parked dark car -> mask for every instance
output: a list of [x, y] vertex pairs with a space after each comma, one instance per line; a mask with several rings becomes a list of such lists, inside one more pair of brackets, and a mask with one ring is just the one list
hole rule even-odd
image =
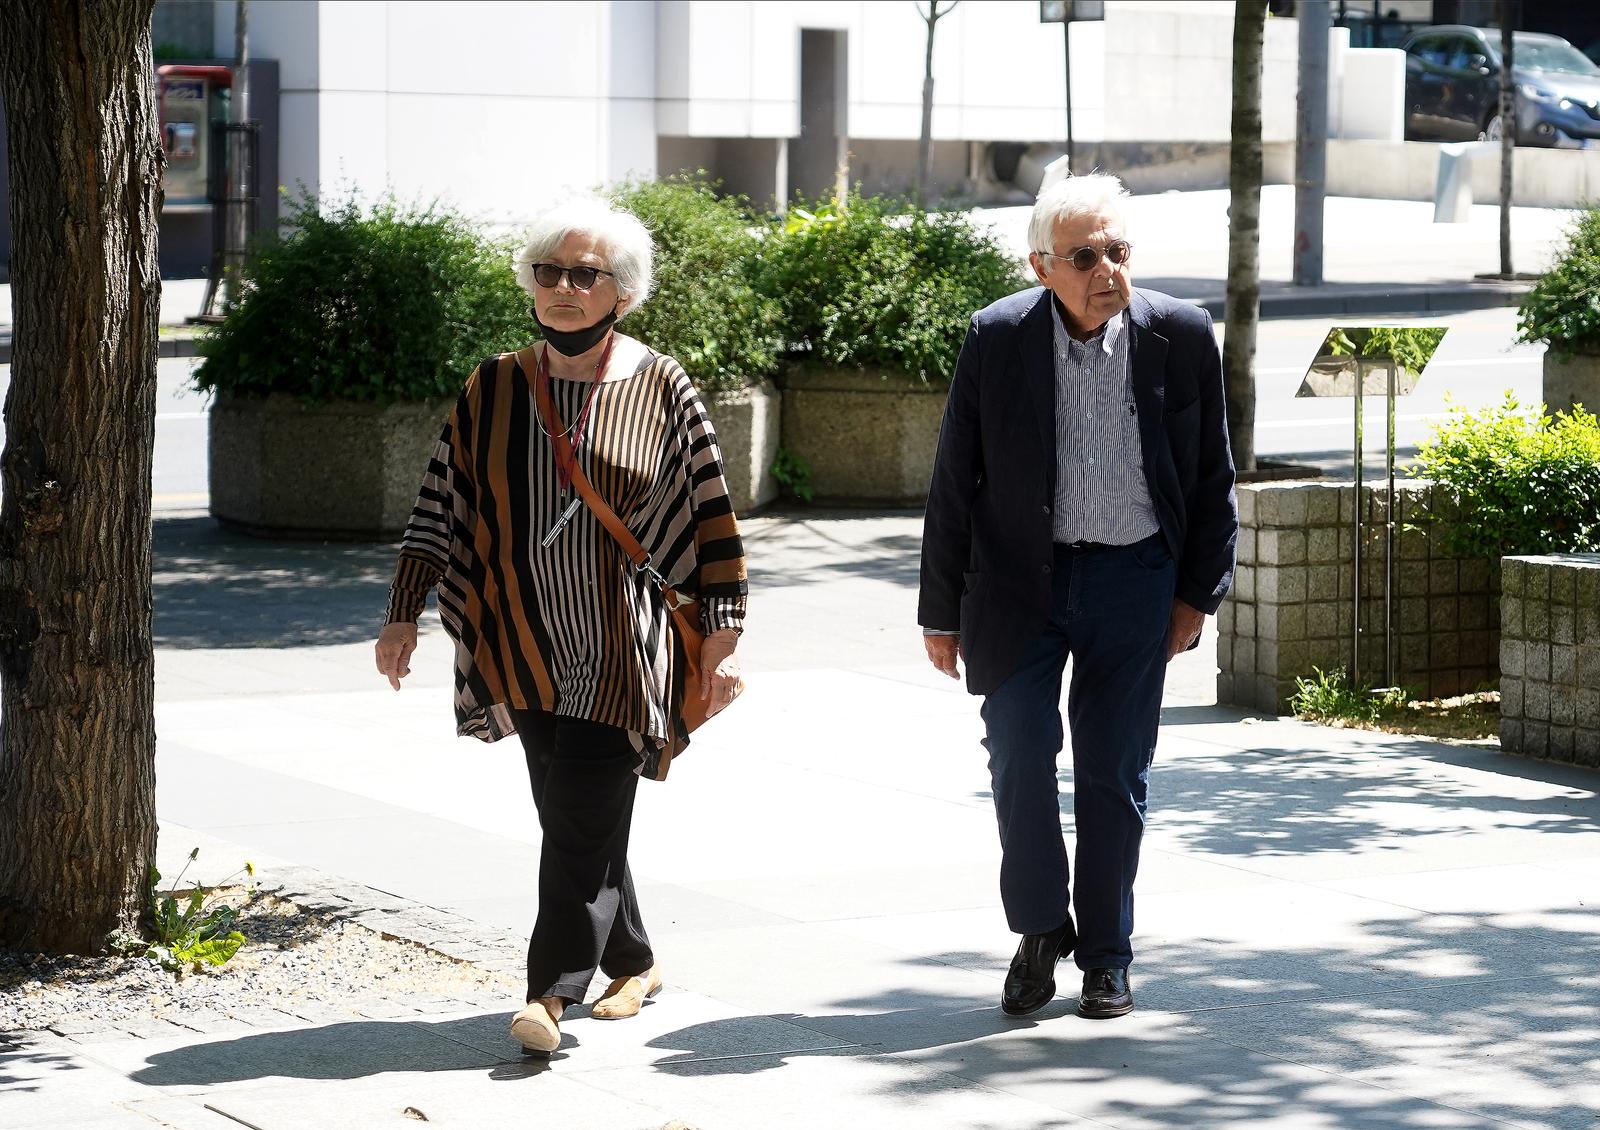
[[[1500, 137], [1498, 105], [1500, 67], [1499, 30], [1446, 24], [1419, 30], [1406, 39], [1406, 139], [1458, 141]], [[1516, 144], [1553, 147], [1600, 147], [1600, 68], [1565, 40], [1553, 34], [1514, 32], [1513, 76], [1516, 111]]]

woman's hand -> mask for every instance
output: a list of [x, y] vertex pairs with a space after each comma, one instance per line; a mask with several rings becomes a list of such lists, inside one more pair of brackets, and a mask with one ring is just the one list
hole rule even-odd
[[387, 677], [392, 688], [397, 691], [401, 688], [400, 680], [410, 674], [409, 660], [417, 645], [417, 625], [413, 622], [396, 622], [386, 625], [381, 631], [375, 647], [377, 671]]
[[702, 643], [700, 655], [700, 697], [709, 701], [708, 716], [713, 715], [728, 705], [733, 699], [740, 678], [740, 665], [734, 653], [739, 635], [728, 628], [706, 635]]

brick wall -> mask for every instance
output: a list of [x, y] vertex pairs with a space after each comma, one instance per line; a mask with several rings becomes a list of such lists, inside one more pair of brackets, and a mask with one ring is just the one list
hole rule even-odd
[[[1298, 676], [1310, 675], [1312, 668], [1350, 667], [1354, 485], [1315, 482], [1241, 484], [1238, 490], [1241, 524], [1236, 582], [1218, 614], [1218, 701], [1274, 713], [1286, 710]], [[1447, 696], [1495, 685], [1499, 647], [1498, 566], [1481, 559], [1462, 559], [1445, 554], [1422, 520], [1430, 509], [1447, 505], [1427, 483], [1410, 482], [1396, 484], [1399, 527], [1396, 532], [1392, 627], [1398, 682], [1430, 696]], [[1380, 684], [1384, 673], [1384, 527], [1388, 511], [1387, 488], [1368, 486], [1364, 489], [1362, 679]]]
[[1507, 557], [1502, 560], [1503, 599], [1501, 605], [1501, 747], [1509, 751], [1600, 767], [1600, 553]]

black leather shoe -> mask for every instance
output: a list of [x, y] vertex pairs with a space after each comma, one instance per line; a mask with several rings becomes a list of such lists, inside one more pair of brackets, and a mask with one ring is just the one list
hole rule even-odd
[[1094, 1019], [1106, 1019], [1119, 1017], [1127, 1014], [1133, 1010], [1134, 1004], [1126, 970], [1121, 968], [1095, 968], [1085, 972], [1078, 1008], [1078, 1016]]
[[1061, 926], [1049, 933], [1023, 936], [1005, 979], [1001, 1004], [1004, 1012], [1013, 1016], [1027, 1015], [1041, 1008], [1055, 996], [1054, 970], [1058, 961], [1070, 954], [1076, 943], [1075, 930], [1070, 916]]

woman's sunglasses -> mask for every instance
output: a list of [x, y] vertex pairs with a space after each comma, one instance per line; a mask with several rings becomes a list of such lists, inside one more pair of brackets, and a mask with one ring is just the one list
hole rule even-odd
[[1061, 255], [1050, 252], [1041, 253], [1049, 257], [1067, 260], [1080, 272], [1087, 272], [1093, 270], [1099, 262], [1102, 254], [1114, 265], [1123, 265], [1131, 258], [1131, 244], [1125, 240], [1114, 240], [1102, 250], [1089, 246], [1084, 246], [1067, 255]]
[[534, 279], [539, 286], [546, 288], [554, 288], [559, 284], [564, 276], [568, 278], [572, 287], [578, 290], [588, 291], [600, 276], [615, 278], [614, 273], [591, 266], [583, 265], [564, 267], [551, 263], [536, 263], [532, 268]]

